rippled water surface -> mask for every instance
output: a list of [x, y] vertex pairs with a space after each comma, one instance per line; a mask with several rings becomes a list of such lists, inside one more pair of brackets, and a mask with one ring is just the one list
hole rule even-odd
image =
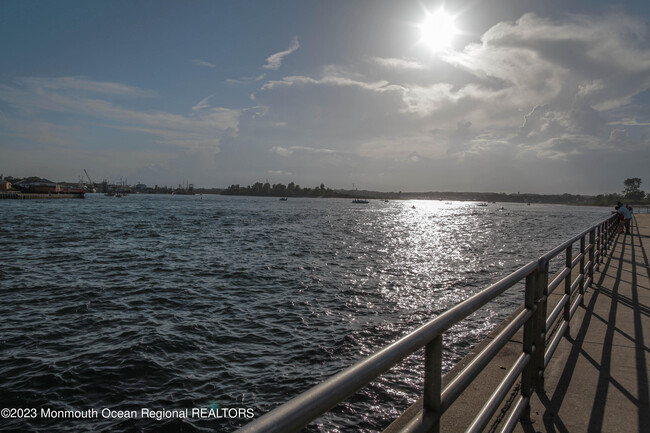
[[[0, 419], [0, 431], [206, 431], [229, 432], [246, 422], [247, 418], [127, 419], [102, 416], [101, 410], [224, 408], [251, 409], [256, 417], [405, 334], [608, 215], [609, 209], [495, 203], [483, 208], [473, 203], [426, 201], [372, 201], [365, 206], [338, 199], [289, 199], [212, 196], [132, 196], [118, 198], [90, 195], [84, 200], [0, 200], [0, 300], [0, 407], [37, 408], [39, 419]], [[418, 352], [403, 364], [309, 427], [309, 431], [379, 431], [418, 397], [422, 383], [422, 352]], [[455, 327], [445, 341], [445, 370], [449, 368], [521, 301], [521, 289], [515, 287], [498, 302], [487, 306], [469, 320]], [[93, 419], [40, 419], [41, 409], [101, 411]]]

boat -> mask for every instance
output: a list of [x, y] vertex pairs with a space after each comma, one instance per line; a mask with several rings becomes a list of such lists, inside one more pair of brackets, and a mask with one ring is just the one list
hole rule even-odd
[[489, 205], [486, 203], [478, 203], [477, 206], [486, 207]]
[[282, 197], [281, 196], [280, 201], [286, 201], [289, 199], [286, 197]]
[[368, 200], [360, 199], [355, 199], [351, 202], [357, 204], [368, 204], [369, 202]]

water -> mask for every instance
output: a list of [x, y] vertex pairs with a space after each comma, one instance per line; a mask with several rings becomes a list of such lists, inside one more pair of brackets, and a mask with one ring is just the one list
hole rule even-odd
[[[2, 264], [0, 268], [0, 398], [1, 408], [35, 408], [36, 419], [0, 419], [0, 431], [78, 432], [89, 431], [231, 431], [393, 341], [608, 215], [610, 209], [510, 204], [479, 207], [474, 203], [427, 201], [373, 201], [365, 206], [338, 199], [289, 199], [213, 196], [132, 196], [118, 198], [90, 195], [86, 200], [0, 201]], [[419, 396], [423, 379], [421, 351], [308, 428], [308, 431], [380, 431]], [[454, 329], [445, 340], [445, 371], [521, 302], [521, 287], [517, 287]], [[219, 409], [208, 419], [178, 417], [181, 410]], [[141, 409], [178, 411], [160, 420], [143, 418]], [[80, 411], [68, 419], [54, 419], [47, 411]], [[81, 419], [82, 411], [98, 411], [91, 419]], [[137, 419], [124, 418], [134, 409]]]

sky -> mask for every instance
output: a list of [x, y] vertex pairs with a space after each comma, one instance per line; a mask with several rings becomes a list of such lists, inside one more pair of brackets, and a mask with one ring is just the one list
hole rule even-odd
[[[92, 179], [173, 186], [192, 182], [197, 187], [223, 187], [264, 182], [348, 189], [355, 188], [382, 191], [455, 191], [596, 194], [622, 191], [625, 178], [641, 177], [641, 188], [650, 192], [650, 1], [484, 0], [448, 1], [327, 0], [264, 1], [168, 0], [54, 1], [4, 0], [0, 2], [0, 173], [13, 177], [40, 176], [56, 181], [75, 181], [87, 170]], [[425, 24], [432, 17], [445, 17], [434, 26], [433, 36]]]

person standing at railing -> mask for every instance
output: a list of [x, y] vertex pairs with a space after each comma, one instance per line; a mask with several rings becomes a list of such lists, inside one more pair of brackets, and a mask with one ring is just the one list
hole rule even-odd
[[630, 234], [630, 227], [632, 216], [632, 214], [629, 209], [620, 202], [617, 203], [618, 207], [617, 213], [618, 212], [620, 216], [622, 214], [624, 217], [625, 234]]

